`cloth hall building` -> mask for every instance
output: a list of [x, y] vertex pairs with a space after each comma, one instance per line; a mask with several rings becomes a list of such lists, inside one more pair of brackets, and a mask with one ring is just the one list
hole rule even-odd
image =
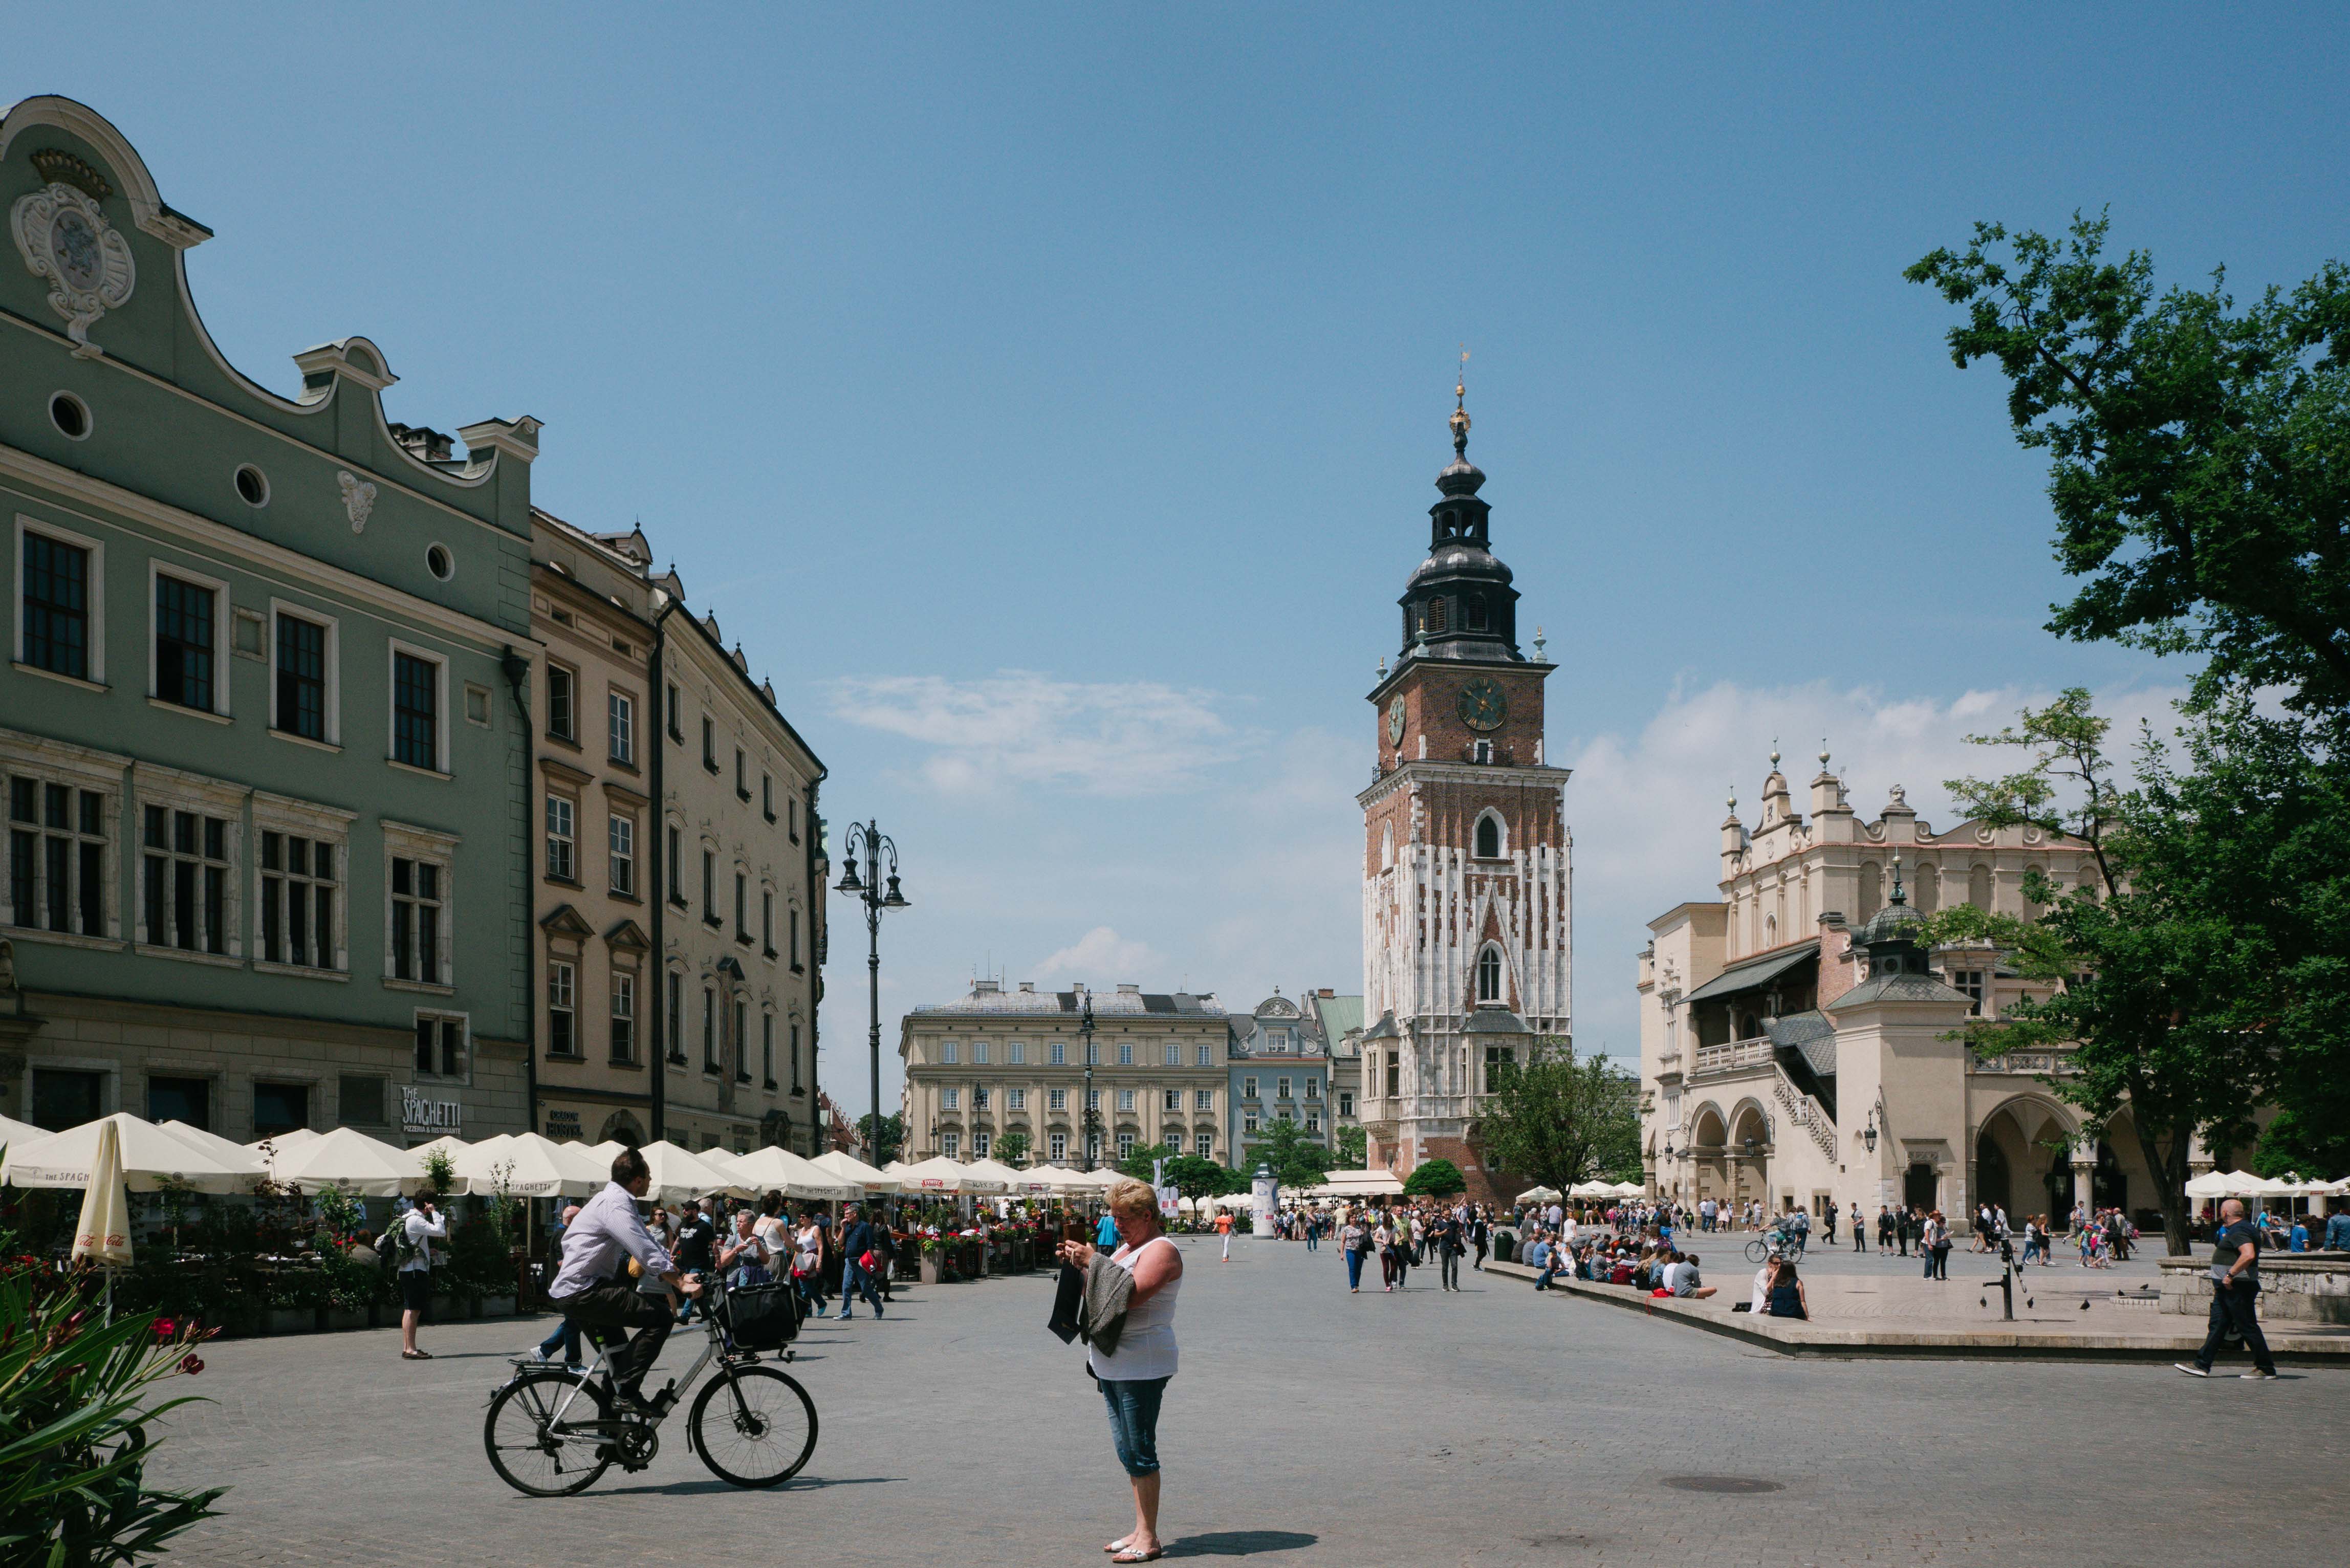
[[2123, 1114], [2098, 1140], [2085, 1137], [2079, 1111], [2054, 1097], [2041, 1078], [2066, 1071], [2062, 1051], [1980, 1060], [1951, 1034], [1974, 1012], [1994, 1016], [2025, 994], [2024, 983], [1988, 948], [1923, 945], [1924, 917], [1958, 901], [2026, 919], [2041, 912], [2025, 899], [2024, 873], [2035, 867], [2065, 889], [2094, 875], [2086, 844], [2032, 828], [1966, 821], [1937, 833], [1896, 787], [1875, 820], [1861, 820], [1823, 752], [1809, 787], [1809, 818], [1796, 809], [1775, 753], [1752, 828], [1732, 811], [1721, 826], [1719, 899], [1679, 904], [1648, 923], [1652, 940], [1638, 956], [1643, 1157], [1652, 1191], [1694, 1203], [1704, 1199], [1823, 1213], [1831, 1199], [1846, 1213], [1904, 1203], [1941, 1210], [1960, 1225], [1978, 1201], [2002, 1206], [2014, 1221], [2040, 1213], [2062, 1229], [2076, 1203], [2150, 1214], [2158, 1191]]

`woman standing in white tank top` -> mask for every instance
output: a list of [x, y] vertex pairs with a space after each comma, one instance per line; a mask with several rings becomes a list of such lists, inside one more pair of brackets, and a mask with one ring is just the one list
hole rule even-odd
[[[1183, 1263], [1175, 1244], [1163, 1234], [1155, 1191], [1148, 1185], [1129, 1179], [1112, 1185], [1105, 1199], [1121, 1244], [1107, 1262], [1133, 1274], [1134, 1282], [1122, 1330], [1111, 1353], [1090, 1348], [1087, 1361], [1106, 1400], [1118, 1456], [1130, 1480], [1137, 1512], [1133, 1533], [1109, 1544], [1113, 1563], [1144, 1563], [1159, 1559], [1163, 1547], [1157, 1527], [1160, 1469], [1156, 1448], [1156, 1426], [1164, 1391], [1179, 1363], [1173, 1323]], [[1093, 1264], [1097, 1250], [1085, 1242], [1063, 1242], [1062, 1257], [1082, 1272]]]

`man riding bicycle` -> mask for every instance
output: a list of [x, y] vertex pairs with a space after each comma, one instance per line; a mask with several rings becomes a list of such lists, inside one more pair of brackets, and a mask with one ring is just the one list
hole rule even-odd
[[[646, 1417], [660, 1412], [642, 1398], [641, 1381], [653, 1366], [675, 1321], [677, 1293], [697, 1297], [702, 1289], [700, 1279], [681, 1276], [670, 1254], [647, 1229], [635, 1205], [650, 1189], [650, 1169], [642, 1154], [631, 1147], [614, 1157], [609, 1185], [588, 1200], [566, 1231], [561, 1267], [549, 1290], [550, 1302], [571, 1323], [587, 1329], [637, 1330], [624, 1344], [608, 1349], [619, 1410]], [[622, 1257], [634, 1258], [646, 1282], [658, 1282], [664, 1289], [655, 1296], [628, 1281]]]

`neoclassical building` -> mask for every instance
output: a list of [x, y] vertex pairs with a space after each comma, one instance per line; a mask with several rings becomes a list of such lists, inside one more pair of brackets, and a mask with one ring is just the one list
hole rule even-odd
[[1859, 820], [1824, 750], [1809, 789], [1809, 818], [1796, 809], [1774, 751], [1758, 822], [1750, 829], [1732, 808], [1721, 826], [1719, 899], [1679, 904], [1648, 923], [1652, 940], [1639, 955], [1643, 1153], [1652, 1189], [1664, 1196], [1823, 1210], [1832, 1197], [1846, 1212], [1908, 1201], [1958, 1217], [1983, 1199], [2062, 1224], [2076, 1201], [2152, 1212], [2157, 1190], [2124, 1117], [2092, 1142], [2077, 1110], [2058, 1099], [2040, 1079], [2066, 1071], [2062, 1051], [1981, 1061], [1950, 1035], [1974, 1012], [1994, 1016], [2025, 993], [2024, 982], [1989, 948], [1921, 946], [1924, 916], [1956, 901], [2027, 919], [2039, 913], [2022, 888], [2028, 868], [2068, 889], [2093, 874], [2086, 844], [2027, 826], [1994, 827], [1970, 819], [1938, 834], [1895, 787], [1876, 820]]
[[1564, 805], [1569, 771], [1544, 761], [1544, 687], [1551, 670], [1538, 631], [1530, 659], [1517, 643], [1517, 589], [1489, 544], [1490, 504], [1479, 495], [1487, 476], [1465, 457], [1470, 419], [1459, 406], [1451, 419], [1455, 460], [1437, 475], [1429, 550], [1400, 596], [1402, 648], [1368, 697], [1376, 712], [1374, 780], [1358, 796], [1366, 832], [1363, 881], [1364, 1016], [1374, 1021], [1360, 1034], [1360, 1110], [1370, 1163], [1404, 1174], [1429, 1158], [1448, 1158], [1467, 1173], [1477, 1197], [1496, 1197], [1472, 1141], [1475, 1118], [1500, 1063], [1521, 1060], [1534, 1037], [1571, 1035], [1570, 836]]
[[[1334, 1064], [1317, 1011], [1276, 991], [1248, 1013], [1231, 1017], [1229, 1102], [1232, 1124], [1227, 1141], [1234, 1168], [1253, 1168], [1253, 1149], [1278, 1121], [1293, 1121], [1311, 1141], [1328, 1147], [1333, 1140]], [[1304, 993], [1310, 1004], [1335, 996], [1309, 992]]]

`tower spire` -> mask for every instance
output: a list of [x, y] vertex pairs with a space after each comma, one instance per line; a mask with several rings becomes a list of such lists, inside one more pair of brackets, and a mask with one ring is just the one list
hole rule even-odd
[[1465, 411], [1465, 365], [1471, 356], [1464, 344], [1460, 351], [1460, 368], [1456, 379], [1456, 410], [1449, 420], [1457, 460], [1465, 462], [1465, 450], [1471, 421]]

